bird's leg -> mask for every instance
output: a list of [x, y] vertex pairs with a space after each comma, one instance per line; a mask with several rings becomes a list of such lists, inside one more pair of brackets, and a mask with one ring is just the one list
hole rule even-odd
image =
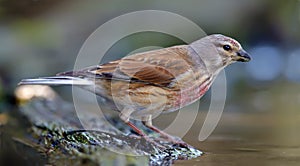
[[137, 127], [132, 123], [128, 120], [130, 120], [130, 116], [132, 113], [133, 111], [134, 113], [133, 109], [126, 109], [126, 108], [122, 110], [119, 116], [121, 120], [122, 120], [129, 126], [137, 133], [141, 136], [145, 136], [145, 133]]
[[145, 139], [147, 141], [157, 146], [158, 148], [165, 149], [165, 147], [159, 144], [152, 139], [147, 136], [142, 130], [137, 127], [132, 123], [128, 120], [130, 120], [130, 115], [133, 111], [129, 109], [125, 109], [121, 111], [120, 115], [119, 115], [122, 120], [129, 126], [139, 135]]
[[129, 126], [137, 133], [141, 136], [144, 137], [146, 136], [146, 134], [132, 123], [129, 121], [128, 122], [124, 122]]
[[171, 142], [175, 144], [177, 144], [183, 147], [188, 147], [188, 144], [181, 140], [176, 139], [172, 136], [165, 132], [152, 125], [152, 116], [150, 115], [146, 115], [148, 116], [143, 117], [143, 120], [142, 121], [145, 126], [155, 132], [159, 133], [161, 137], [165, 139], [169, 142]]

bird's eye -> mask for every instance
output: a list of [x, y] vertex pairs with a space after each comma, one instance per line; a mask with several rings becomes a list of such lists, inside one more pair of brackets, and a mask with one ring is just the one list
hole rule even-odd
[[224, 45], [223, 48], [224, 50], [229, 51], [232, 49], [230, 45]]

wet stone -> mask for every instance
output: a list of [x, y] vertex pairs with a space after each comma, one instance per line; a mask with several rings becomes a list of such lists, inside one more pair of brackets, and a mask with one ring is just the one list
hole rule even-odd
[[[84, 116], [85, 120], [91, 122], [90, 126], [98, 126], [98, 129], [89, 130], [85, 130], [82, 126], [71, 103], [63, 101], [58, 97], [51, 100], [43, 98], [35, 98], [20, 106], [20, 110], [32, 124], [30, 132], [32, 137], [30, 140], [34, 143], [36, 149], [45, 153], [49, 160], [50, 164], [59, 165], [69, 161], [78, 161], [98, 165], [115, 165], [119, 162], [128, 165], [138, 165], [142, 164], [149, 165], [170, 165], [176, 160], [185, 160], [195, 158], [201, 156], [202, 152], [191, 146], [181, 147], [157, 138], [157, 134], [153, 134], [152, 139], [164, 147], [163, 149], [154, 144], [149, 142], [133, 133], [130, 128], [126, 126], [119, 120], [115, 117], [106, 117], [102, 119], [97, 118], [92, 114]], [[122, 126], [122, 132], [110, 126], [116, 126]], [[141, 123], [135, 121], [136, 126], [143, 128]]]

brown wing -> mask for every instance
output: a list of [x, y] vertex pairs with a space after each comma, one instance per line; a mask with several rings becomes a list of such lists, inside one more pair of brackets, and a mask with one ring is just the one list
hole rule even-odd
[[181, 46], [176, 46], [157, 50], [140, 53], [131, 55], [123, 58], [119, 60], [111, 62], [84, 70], [84, 73], [89, 74], [100, 77], [111, 79], [117, 79], [127, 81], [136, 81], [158, 85], [166, 86], [172, 82], [175, 78], [184, 73], [192, 69], [193, 63], [191, 59], [189, 58], [188, 53], [187, 45], [183, 45]]
[[137, 54], [123, 58], [119, 64], [119, 67], [121, 71], [132, 78], [155, 84], [160, 85], [167, 85], [171, 83], [175, 78], [191, 69], [192, 63], [189, 58], [188, 53], [187, 46], [177, 46], [148, 52]]
[[169, 71], [165, 68], [161, 66], [150, 64], [152, 63], [147, 63], [139, 61], [135, 61], [131, 59], [122, 59], [119, 64], [119, 68], [121, 72], [134, 79], [134, 80], [138, 80], [143, 82], [155, 84], [160, 85], [165, 85], [169, 84], [172, 79], [174, 79], [174, 77], [170, 71]]

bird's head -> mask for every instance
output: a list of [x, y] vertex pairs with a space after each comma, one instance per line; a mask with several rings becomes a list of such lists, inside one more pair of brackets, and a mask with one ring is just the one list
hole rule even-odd
[[229, 37], [219, 34], [214, 34], [216, 35], [212, 35], [208, 36], [208, 37], [217, 50], [219, 55], [221, 56], [223, 60], [229, 62], [227, 63], [232, 63], [237, 61], [242, 62], [247, 62], [251, 60], [250, 56], [242, 47], [240, 43], [233, 39]]
[[251, 60], [250, 56], [242, 47], [240, 43], [233, 39], [229, 37], [219, 34], [214, 34], [205, 37], [197, 41], [193, 42], [190, 46], [194, 49], [204, 62], [208, 68], [209, 69], [213, 71], [215, 71], [223, 68], [230, 64], [234, 63], [235, 62], [247, 62]]

